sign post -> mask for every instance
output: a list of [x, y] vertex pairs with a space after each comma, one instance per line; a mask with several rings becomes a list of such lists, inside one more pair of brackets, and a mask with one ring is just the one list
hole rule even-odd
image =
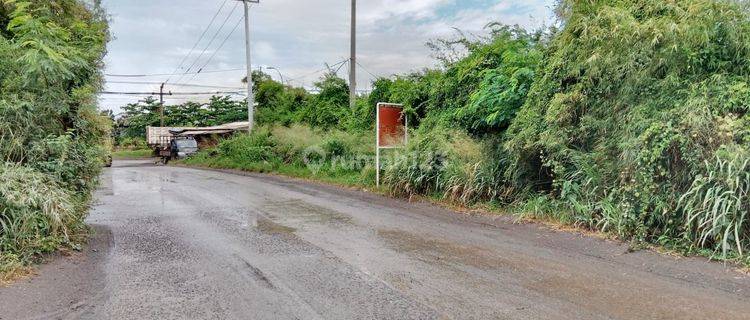
[[390, 103], [378, 103], [376, 108], [376, 183], [379, 188], [380, 184], [380, 172], [381, 168], [380, 161], [380, 154], [382, 149], [393, 149], [405, 147], [408, 143], [408, 120], [403, 111], [403, 105]]

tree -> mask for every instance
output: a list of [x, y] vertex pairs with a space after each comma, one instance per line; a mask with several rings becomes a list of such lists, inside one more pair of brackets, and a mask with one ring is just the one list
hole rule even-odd
[[319, 127], [325, 129], [329, 129], [340, 126], [345, 123], [345, 119], [349, 114], [349, 88], [347, 82], [332, 72], [323, 76], [320, 81], [316, 82], [315, 86], [319, 91], [316, 95], [312, 96], [297, 113], [297, 120], [308, 124], [314, 127]]
[[122, 108], [123, 110], [123, 115], [118, 121], [120, 126], [126, 137], [145, 137], [146, 131], [146, 127], [151, 126], [160, 126], [160, 102], [153, 97], [149, 97], [135, 103], [128, 104]]

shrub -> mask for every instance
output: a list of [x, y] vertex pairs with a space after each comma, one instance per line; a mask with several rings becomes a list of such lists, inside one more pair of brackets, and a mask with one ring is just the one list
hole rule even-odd
[[296, 114], [298, 123], [299, 121], [315, 128], [329, 129], [340, 128], [346, 124], [346, 118], [350, 115], [349, 100], [349, 88], [346, 82], [332, 73], [324, 76], [320, 81], [315, 83], [315, 87], [319, 89], [319, 93], [308, 100]]
[[83, 209], [78, 205], [72, 192], [63, 188], [47, 175], [33, 169], [17, 165], [3, 164], [0, 168], [0, 178], [3, 182], [0, 186], [0, 232], [0, 256], [7, 255], [20, 256], [24, 261], [35, 254], [53, 251], [61, 244], [70, 242], [72, 235], [82, 229], [83, 223]]
[[285, 163], [289, 164], [294, 163], [299, 164], [303, 164], [305, 150], [311, 146], [318, 145], [323, 142], [323, 137], [321, 133], [317, 132], [308, 126], [296, 124], [289, 127], [276, 126], [271, 129], [272, 134], [277, 144], [275, 152], [283, 158]]
[[258, 130], [249, 135], [245, 134], [240, 134], [226, 140], [221, 141], [217, 148], [221, 156], [243, 162], [271, 162], [278, 161], [279, 157], [273, 152], [276, 144], [271, 135], [270, 131], [264, 129]]
[[432, 135], [424, 134], [419, 134], [411, 139], [406, 149], [398, 152], [385, 161], [385, 167], [382, 181], [388, 186], [391, 195], [407, 196], [425, 194], [430, 195], [438, 192], [438, 186], [442, 174], [449, 160], [448, 145], [445, 135], [437, 134]]
[[[464, 137], [453, 143], [456, 153], [463, 155], [462, 159], [452, 162], [447, 168], [443, 182], [444, 197], [453, 201], [465, 204], [471, 204], [482, 201], [495, 201], [507, 204], [513, 201], [514, 191], [508, 184], [503, 175], [507, 162], [507, 156], [502, 148], [497, 148], [497, 142], [493, 140], [488, 140], [481, 143], [473, 140], [468, 137]], [[467, 147], [475, 152], [466, 151]]]
[[323, 150], [329, 158], [338, 157], [343, 157], [347, 156], [351, 154], [351, 148], [345, 141], [338, 139], [334, 137], [328, 137], [323, 144], [322, 147]]
[[145, 139], [138, 137], [126, 137], [119, 140], [117, 146], [118, 148], [128, 150], [140, 150], [147, 149], [148, 147]]
[[517, 189], [541, 192], [562, 203], [574, 222], [601, 229], [614, 230], [624, 238], [651, 241], [666, 238], [694, 238], [693, 234], [709, 235], [709, 241], [695, 243], [713, 246], [714, 239], [723, 242], [724, 237], [715, 237], [716, 230], [729, 230], [724, 227], [706, 229], [690, 223], [689, 217], [703, 217], [701, 206], [691, 205], [692, 216], [681, 215], [678, 203], [685, 192], [692, 195], [683, 201], [706, 195], [699, 190], [718, 190], [714, 179], [694, 181], [693, 177], [718, 177], [726, 175], [718, 166], [704, 166], [704, 162], [715, 158], [720, 149], [744, 145], [747, 129], [740, 127], [750, 104], [746, 81], [750, 75], [750, 42], [744, 35], [750, 31], [750, 16], [744, 5], [733, 1], [709, 0], [671, 1], [639, 0], [635, 1], [568, 1], [564, 27], [551, 42], [539, 72], [526, 101], [508, 130], [505, 146], [512, 158], [505, 175]]

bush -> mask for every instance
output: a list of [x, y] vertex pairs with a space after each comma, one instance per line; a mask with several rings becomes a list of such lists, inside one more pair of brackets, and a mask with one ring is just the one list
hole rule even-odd
[[319, 145], [323, 140], [323, 135], [307, 126], [296, 124], [290, 127], [274, 127], [271, 131], [274, 138], [277, 142], [276, 151], [283, 158], [285, 163], [292, 164], [304, 165], [303, 159], [305, 155], [306, 149], [312, 146]]
[[97, 110], [96, 97], [102, 82], [100, 70], [108, 36], [106, 18], [97, 1], [91, 1], [85, 4], [75, 0], [41, 1], [12, 0], [0, 2], [0, 157], [3, 161], [0, 165], [0, 240], [0, 268], [14, 268], [29, 263], [34, 255], [53, 251], [63, 246], [76, 247], [84, 234], [83, 221], [88, 203], [108, 147], [112, 121]]
[[[727, 227], [699, 227], [692, 223], [690, 217], [704, 216], [702, 206], [690, 204], [690, 215], [682, 216], [678, 203], [683, 194], [691, 194], [684, 201], [706, 196], [704, 189], [718, 190], [715, 178], [694, 181], [694, 177], [721, 177], [728, 175], [720, 167], [703, 165], [706, 160], [714, 159], [722, 148], [736, 149], [745, 143], [747, 128], [740, 127], [750, 105], [748, 90], [750, 43], [743, 35], [750, 31], [750, 16], [744, 5], [731, 1], [702, 0], [678, 1], [639, 0], [635, 1], [570, 1], [564, 26], [551, 43], [541, 69], [524, 105], [509, 129], [506, 146], [512, 160], [505, 174], [517, 189], [540, 191], [563, 203], [576, 222], [600, 229], [615, 230], [624, 238], [651, 241], [711, 235], [697, 243], [713, 247], [714, 241], [725, 242], [723, 237], [716, 237], [716, 230], [727, 231]], [[747, 239], [750, 235], [739, 228], [737, 237]]]
[[244, 134], [237, 135], [234, 137], [220, 142], [217, 148], [221, 156], [239, 161], [250, 162], [272, 162], [279, 161], [279, 157], [273, 152], [276, 144], [269, 130], [259, 130], [250, 135]]
[[457, 143], [474, 150], [475, 154], [458, 149], [458, 154], [465, 154], [464, 159], [452, 162], [447, 168], [443, 182], [444, 197], [453, 201], [465, 204], [471, 204], [483, 201], [496, 202], [507, 204], [514, 201], [513, 196], [515, 196], [513, 190], [504, 178], [503, 173], [506, 168], [508, 158], [503, 149], [497, 147], [497, 142], [493, 140], [478, 142], [468, 137], [462, 137]]
[[322, 150], [325, 152], [326, 156], [330, 158], [337, 157], [345, 157], [351, 155], [352, 151], [350, 146], [346, 144], [343, 140], [338, 139], [334, 137], [330, 137], [325, 140], [322, 146]]
[[416, 135], [411, 139], [406, 149], [393, 155], [386, 161], [384, 170], [383, 181], [388, 187], [392, 195], [407, 196], [424, 194], [431, 195], [437, 192], [441, 176], [449, 160], [446, 136], [437, 134], [431, 135]]
[[123, 150], [141, 150], [148, 149], [147, 143], [145, 139], [138, 137], [126, 137], [119, 140], [117, 144], [118, 149]]
[[324, 76], [320, 81], [315, 83], [315, 87], [319, 89], [319, 93], [307, 101], [296, 113], [297, 121], [308, 125], [315, 128], [330, 129], [341, 128], [345, 126], [346, 122], [346, 118], [350, 115], [349, 100], [349, 88], [346, 82], [332, 73]]

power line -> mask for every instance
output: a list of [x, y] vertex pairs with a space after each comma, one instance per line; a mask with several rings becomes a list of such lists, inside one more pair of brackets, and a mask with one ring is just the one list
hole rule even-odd
[[[337, 71], [332, 72], [337, 75], [338, 75], [338, 73], [343, 66], [347, 64], [346, 63], [342, 63], [336, 70]], [[333, 69], [332, 67], [331, 69]]]
[[[131, 94], [117, 96], [121, 93], [117, 93], [118, 95], [101, 95], [97, 98], [103, 101], [117, 102], [122, 101], [135, 101], [139, 99], [143, 100], [149, 97], [154, 98], [155, 96], [154, 94], [147, 92], [134, 92]], [[245, 97], [244, 93], [230, 93], [218, 94], [212, 93], [211, 95], [207, 94], [195, 95], [190, 95], [168, 96], [165, 95], [164, 100], [181, 100], [200, 99], [204, 99], [209, 98], [213, 95], [214, 96], [221, 96], [240, 97], [244, 98]]]
[[[186, 73], [163, 73], [141, 74], [104, 74], [108, 77], [121, 78], [142, 78], [151, 77], [170, 76], [187, 74], [189, 75], [198, 74], [198, 72], [190, 72]], [[238, 71], [245, 71], [245, 68], [235, 68], [231, 69], [211, 70], [205, 70], [200, 72], [200, 74], [218, 73], [222, 73]], [[324, 68], [293, 78], [287, 79], [287, 81], [295, 81], [328, 70], [328, 68]], [[329, 67], [337, 67], [341, 63], [347, 62], [347, 60], [343, 60], [332, 65]], [[155, 82], [156, 84], [160, 84], [161, 82]]]
[[[229, 0], [225, 0], [221, 5], [212, 18], [210, 22], [203, 31], [201, 35], [190, 50], [187, 55], [185, 55], [179, 64], [172, 73], [176, 73], [180, 69], [197, 47], [203, 39], [212, 25], [213, 25], [216, 19], [221, 12], [224, 7]], [[171, 80], [171, 76], [165, 81], [168, 82]]]
[[[217, 86], [207, 85], [203, 85], [184, 83], [183, 84], [177, 83], [169, 84], [169, 86], [176, 86], [191, 87], [204, 88], [227, 89], [236, 89], [240, 90], [245, 88], [242, 87]], [[107, 81], [107, 83], [122, 84], [133, 84], [154, 85], [158, 85], [163, 82], [145, 81]]]
[[243, 17], [240, 17], [234, 27], [230, 32], [225, 38], [217, 49], [213, 53], [202, 67], [186, 82], [188, 82], [192, 81], [202, 70], [206, 68], [216, 55], [223, 47], [230, 38], [236, 31], [243, 21]]
[[373, 77], [377, 79], [378, 78], [383, 78], [381, 77], [376, 75], [371, 72], [361, 64], [357, 61], [356, 64]]
[[329, 70], [338, 66], [341, 64], [345, 63], [349, 60], [343, 60], [341, 61], [336, 63], [330, 66], [327, 66], [323, 68], [307, 74], [293, 78], [291, 78], [287, 80], [288, 82], [295, 81], [306, 78], [312, 75]]
[[[198, 72], [189, 72], [185, 73], [165, 73], [143, 74], [105, 74], [105, 76], [112, 77], [135, 78], [147, 77], [170, 76], [188, 74], [197, 74]], [[207, 73], [220, 73], [238, 71], [242, 71], [247, 70], [244, 68], [237, 68], [233, 69], [215, 70], [205, 71], [201, 71], [200, 73], [206, 74]]]
[[[236, 91], [216, 91], [214, 92], [174, 92], [164, 93], [164, 95], [201, 95], [222, 94], [242, 94], [242, 92]], [[98, 94], [113, 95], [159, 95], [159, 92], [124, 92], [106, 91], [102, 91]]]
[[237, 2], [233, 8], [223, 21], [221, 25], [216, 31], [208, 43], [186, 71], [187, 72], [178, 78], [177, 82], [179, 82], [184, 78], [185, 74], [193, 69], [213, 43], [219, 35], [225, 26], [236, 10], [240, 2]]

